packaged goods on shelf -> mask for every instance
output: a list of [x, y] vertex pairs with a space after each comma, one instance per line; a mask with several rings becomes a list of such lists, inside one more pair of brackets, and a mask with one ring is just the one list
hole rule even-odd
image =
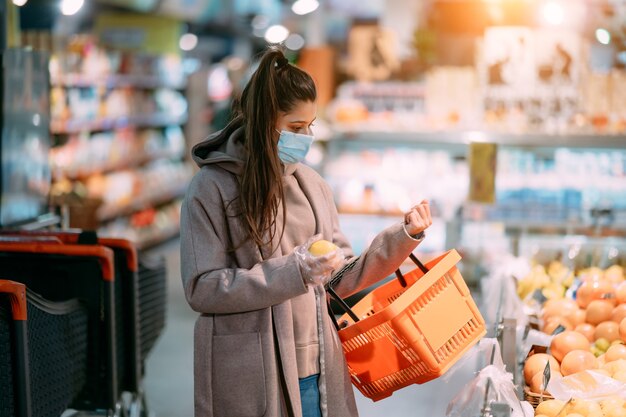
[[493, 220], [508, 219], [526, 219], [531, 221], [558, 222], [572, 221], [592, 224], [591, 209], [600, 207], [609, 208], [618, 211], [626, 209], [626, 188], [624, 187], [623, 176], [626, 169], [626, 154], [618, 151], [605, 151], [583, 152], [562, 148], [555, 151], [553, 160], [546, 160], [532, 152], [519, 150], [510, 150], [499, 153], [497, 180], [497, 204], [486, 217]]
[[56, 179], [65, 177], [72, 179], [86, 177], [90, 175], [132, 167], [156, 159], [168, 157], [181, 159], [185, 148], [185, 142], [182, 130], [179, 126], [170, 126], [163, 130], [149, 129], [138, 131], [126, 129], [121, 129], [110, 132], [102, 132], [91, 135], [85, 134], [77, 134], [71, 135], [65, 144], [52, 148], [50, 154], [53, 175]]
[[103, 221], [110, 220], [118, 216], [123, 216], [143, 208], [165, 203], [170, 200], [183, 194], [194, 172], [190, 164], [163, 160], [150, 163], [140, 170], [132, 171], [122, 171], [102, 176], [92, 176], [85, 182], [90, 197], [101, 199], [103, 203], [98, 212], [98, 217]]
[[[51, 97], [51, 131], [56, 137], [56, 145], [51, 152], [54, 180], [53, 189], [54, 201], [63, 206], [69, 206], [70, 223], [91, 229], [113, 227], [116, 221], [124, 225], [121, 230], [133, 236], [133, 240], [152, 241], [160, 237], [165, 238], [177, 232], [172, 222], [158, 222], [167, 212], [154, 210], [179, 198], [184, 192], [193, 173], [193, 167], [182, 162], [186, 146], [182, 126], [187, 120], [187, 101], [182, 91], [186, 83], [182, 60], [179, 56], [145, 54], [137, 51], [122, 51], [101, 47], [95, 37], [88, 35], [78, 35], [70, 38], [57, 40], [49, 66], [52, 86]], [[165, 223], [167, 227], [145, 226], [147, 218], [152, 218], [151, 224]], [[142, 230], [139, 237], [134, 234], [133, 228]]]
[[348, 129], [353, 126], [358, 127], [359, 130], [385, 130], [390, 128], [395, 129], [416, 130], [422, 127], [419, 121], [424, 121], [425, 107], [425, 89], [423, 83], [413, 82], [414, 83], [392, 82], [368, 83], [347, 82], [340, 86], [337, 92], [337, 96], [329, 106], [328, 115], [331, 121]]
[[591, 138], [587, 149], [578, 144], [581, 149], [553, 148], [547, 142], [545, 151], [524, 149], [524, 140], [517, 145], [506, 142], [499, 148], [496, 178], [496, 202], [492, 205], [471, 204], [466, 202], [469, 179], [468, 165], [466, 161], [467, 145], [459, 138], [433, 136], [432, 138], [391, 133], [363, 134], [358, 135], [340, 134], [326, 144], [327, 154], [323, 168], [324, 176], [333, 188], [340, 211], [355, 213], [399, 213], [413, 202], [428, 198], [445, 220], [451, 220], [462, 210], [462, 220], [502, 222], [508, 227], [516, 229], [532, 228], [587, 229], [602, 226], [612, 233], [626, 227], [626, 189], [623, 179], [626, 168], [626, 154], [617, 142], [613, 150], [605, 143], [606, 149], [594, 149]]
[[471, 128], [480, 125], [479, 121], [482, 116], [479, 104], [480, 93], [478, 77], [474, 68], [470, 67], [435, 67], [426, 75], [426, 92], [425, 96], [426, 114], [432, 129], [449, 128]]
[[595, 73], [592, 68], [587, 68], [585, 52], [585, 40], [574, 31], [523, 27], [493, 27], [487, 29], [479, 45], [475, 67], [432, 66], [422, 81], [402, 82], [385, 81], [365, 83], [347, 82], [340, 86], [336, 98], [329, 107], [328, 117], [339, 129], [380, 132], [390, 131], [421, 132], [433, 133], [442, 130], [477, 130], [502, 133], [564, 135], [597, 134], [616, 135], [626, 133], [626, 108], [624, 104], [624, 69], [614, 69], [608, 74]]
[[51, 56], [50, 65], [51, 80], [53, 85], [74, 86], [89, 86], [96, 85], [105, 86], [128, 85], [140, 88], [156, 88], [160, 86], [168, 86], [179, 89], [185, 86], [185, 80], [182, 59], [175, 55], [157, 55], [145, 53], [138, 51], [123, 51], [111, 49], [106, 49], [98, 45], [97, 39], [90, 35], [77, 35], [67, 39], [60, 39], [56, 41], [62, 45], [62, 49], [56, 48]]
[[626, 71], [617, 69], [613, 69], [608, 73], [593, 73], [588, 74], [584, 81], [582, 92], [585, 113], [588, 117], [589, 121], [598, 132], [624, 132], [626, 129], [626, 102], [624, 98], [626, 78]]
[[117, 127], [134, 126], [165, 126], [169, 124], [180, 124], [186, 117], [187, 107], [186, 100], [180, 92], [174, 90], [160, 89], [153, 91], [134, 90], [129, 88], [112, 90], [101, 92], [95, 87], [66, 89], [57, 87], [52, 90], [52, 123], [51, 128], [54, 133], [70, 133], [83, 130], [104, 130]]
[[180, 212], [181, 200], [177, 200], [172, 203], [168, 204], [157, 209], [151, 208], [134, 213], [131, 217], [119, 218], [101, 227], [98, 231], [99, 235], [105, 237], [112, 237], [129, 239], [135, 243], [140, 250], [149, 248], [151, 246], [176, 236], [179, 232]]
[[334, 191], [339, 210], [343, 212], [370, 213], [401, 213], [409, 209], [414, 203], [426, 198], [436, 202], [444, 218], [453, 218], [455, 209], [461, 205], [467, 194], [467, 184], [458, 179], [468, 177], [466, 163], [455, 161], [447, 152], [389, 148], [381, 150], [376, 149], [359, 152], [347, 152], [329, 158], [324, 167], [324, 174]]

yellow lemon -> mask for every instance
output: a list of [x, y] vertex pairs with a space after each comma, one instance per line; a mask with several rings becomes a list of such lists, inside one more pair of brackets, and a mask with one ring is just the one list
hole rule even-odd
[[309, 251], [313, 256], [317, 257], [325, 255], [337, 249], [337, 246], [331, 242], [324, 240], [320, 240], [315, 242], [309, 247]]

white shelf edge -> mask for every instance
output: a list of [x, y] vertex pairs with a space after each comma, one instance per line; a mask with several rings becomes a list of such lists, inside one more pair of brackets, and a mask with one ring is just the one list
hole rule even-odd
[[593, 148], [626, 149], [626, 134], [602, 135], [596, 135], [591, 133], [579, 134], [542, 134], [534, 133], [522, 134], [467, 130], [449, 131], [355, 131], [344, 129], [335, 129], [328, 142], [339, 141], [349, 142], [353, 141], [374, 142], [394, 142], [424, 144], [467, 145], [473, 142], [482, 142], [495, 143], [502, 146], [510, 146], [524, 148], [532, 147], [551, 148], [560, 147], [583, 148]]

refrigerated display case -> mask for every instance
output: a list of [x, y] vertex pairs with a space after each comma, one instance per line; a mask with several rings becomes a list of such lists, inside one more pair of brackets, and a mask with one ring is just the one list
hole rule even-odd
[[51, 138], [48, 130], [49, 122], [49, 90], [48, 57], [45, 53], [19, 48], [8, 48], [1, 55], [3, 67], [2, 78], [2, 137], [0, 151], [2, 160], [1, 183], [0, 227], [17, 226], [43, 219], [49, 213], [48, 202], [48, 194], [51, 182], [51, 173], [48, 158], [48, 151], [51, 145]]

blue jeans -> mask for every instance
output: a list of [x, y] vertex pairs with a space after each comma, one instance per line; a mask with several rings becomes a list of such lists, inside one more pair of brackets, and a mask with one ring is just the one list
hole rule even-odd
[[303, 417], [321, 417], [320, 404], [320, 395], [318, 386], [319, 374], [318, 374], [299, 379], [299, 383], [302, 406], [303, 413]]

